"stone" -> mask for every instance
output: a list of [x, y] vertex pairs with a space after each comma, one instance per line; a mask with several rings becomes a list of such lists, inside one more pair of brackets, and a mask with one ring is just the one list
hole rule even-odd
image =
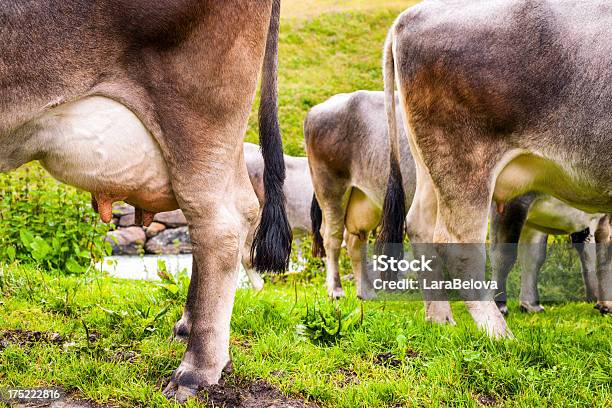
[[145, 246], [146, 253], [153, 254], [182, 254], [191, 253], [192, 249], [190, 240], [188, 227], [178, 227], [180, 228], [166, 229], [154, 237], [148, 240]]
[[142, 252], [142, 248], [146, 240], [146, 236], [144, 230], [140, 227], [130, 227], [108, 232], [105, 240], [111, 244], [112, 248], [112, 255], [138, 255]]
[[120, 218], [125, 215], [132, 214], [134, 214], [135, 210], [136, 209], [132, 206], [128, 204], [114, 204], [112, 208], [112, 212], [114, 217]]
[[166, 229], [166, 227], [164, 224], [157, 222], [153, 222], [146, 230], [146, 237], [148, 238], [152, 238], [154, 237]]
[[136, 225], [135, 220], [135, 213], [130, 213], [132, 214], [128, 214], [121, 216], [118, 226], [122, 228], [134, 226]]
[[159, 213], [154, 216], [154, 221], [164, 224], [167, 228], [174, 228], [186, 226], [188, 225], [187, 220], [180, 209], [174, 211]]

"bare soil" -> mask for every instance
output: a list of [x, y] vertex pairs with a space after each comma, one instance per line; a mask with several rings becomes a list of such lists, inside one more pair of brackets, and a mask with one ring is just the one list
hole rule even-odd
[[244, 408], [306, 408], [317, 407], [314, 403], [308, 402], [303, 399], [294, 397], [290, 398], [281, 393], [276, 387], [263, 380], [259, 380], [249, 383], [231, 378], [230, 379], [221, 381], [219, 385], [210, 386], [205, 388], [199, 392], [198, 397], [205, 402], [207, 407]]
[[38, 343], [55, 344], [60, 345], [64, 343], [65, 339], [57, 333], [50, 332], [30, 331], [18, 329], [11, 330], [0, 330], [0, 351], [12, 344], [26, 347]]

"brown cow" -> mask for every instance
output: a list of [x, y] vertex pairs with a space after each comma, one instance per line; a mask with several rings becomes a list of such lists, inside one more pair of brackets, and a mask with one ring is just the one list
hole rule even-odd
[[[383, 91], [362, 91], [335, 95], [324, 102], [315, 106], [309, 111], [304, 124], [305, 145], [315, 193], [312, 199], [313, 252], [318, 256], [325, 256], [327, 293], [332, 299], [344, 296], [339, 270], [339, 258], [341, 246], [344, 236], [356, 284], [357, 296], [364, 300], [376, 297], [372, 283], [374, 277], [366, 262], [366, 248], [368, 236], [379, 225], [389, 167], [388, 163], [389, 151]], [[400, 142], [401, 154], [401, 166], [407, 205], [411, 201], [415, 186], [414, 164], [406, 139]], [[398, 114], [397, 120], [401, 127], [401, 118]]]
[[[410, 128], [409, 139], [417, 169], [417, 192], [407, 218], [409, 234], [413, 242], [433, 243], [456, 278], [484, 280], [484, 248], [490, 204], [494, 200], [502, 213], [505, 203], [517, 196], [532, 191], [545, 193], [583, 211], [608, 213], [612, 211], [612, 33], [612, 10], [607, 1], [551, 0], [472, 0], [467, 1], [428, 1], [411, 8], [398, 17], [390, 31], [385, 49], [385, 82], [389, 112], [394, 110], [393, 90], [396, 80], [405, 121]], [[463, 291], [468, 310], [479, 326], [495, 337], [512, 335], [489, 293]], [[385, 207], [383, 238], [397, 236], [404, 218], [393, 207], [404, 203], [400, 172], [392, 172]], [[600, 288], [602, 303], [608, 310], [612, 305], [612, 284]], [[397, 153], [395, 121], [389, 120], [393, 144]], [[399, 162], [396, 153], [391, 164]], [[601, 273], [612, 274], [609, 268]]]
[[[190, 333], [187, 351], [164, 393], [181, 401], [194, 394], [200, 386], [217, 383], [224, 367], [230, 363], [229, 348], [230, 323], [241, 250], [247, 232], [258, 217], [259, 207], [245, 167], [242, 143], [262, 64], [263, 68], [260, 132], [266, 169], [264, 180], [266, 199], [255, 243], [255, 266], [260, 270], [282, 270], [287, 266], [292, 236], [285, 216], [283, 191], [284, 167], [280, 134], [278, 127], [276, 88], [277, 48], [280, 0], [242, 1], [185, 0], [169, 1], [118, 0], [6, 1], [0, 7], [0, 172], [7, 171], [38, 158], [53, 172], [94, 194], [101, 216], [107, 220], [112, 201], [123, 199], [151, 213], [180, 206], [189, 222], [194, 249], [194, 269], [183, 323]], [[154, 168], [166, 168], [171, 185], [159, 184], [158, 197], [150, 187], [164, 177], [147, 170], [147, 161], [154, 162]], [[104, 138], [110, 135], [126, 142], [113, 151], [105, 150]], [[116, 167], [115, 153], [129, 160], [124, 166]], [[62, 140], [75, 145], [62, 150]], [[129, 138], [135, 131], [142, 143]], [[139, 185], [139, 179], [151, 184]]]

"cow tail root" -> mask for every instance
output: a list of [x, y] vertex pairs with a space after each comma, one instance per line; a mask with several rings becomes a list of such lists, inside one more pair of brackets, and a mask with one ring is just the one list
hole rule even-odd
[[377, 239], [377, 252], [401, 259], [403, 255], [403, 241], [405, 229], [405, 218], [406, 214], [405, 195], [400, 165], [399, 143], [395, 110], [395, 65], [393, 53], [393, 37], [394, 27], [392, 27], [386, 40], [383, 60], [385, 99], [390, 145], [390, 170], [387, 189], [384, 201], [381, 231]]

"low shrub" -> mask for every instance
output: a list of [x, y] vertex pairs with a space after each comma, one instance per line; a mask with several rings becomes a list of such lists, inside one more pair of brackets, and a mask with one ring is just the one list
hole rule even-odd
[[102, 240], [109, 227], [101, 222], [93, 210], [89, 193], [83, 192], [54, 180], [38, 163], [31, 163], [11, 173], [0, 175], [0, 259], [6, 262], [34, 262], [50, 270], [76, 274], [84, 272], [91, 262], [98, 260], [108, 253], [110, 246]]

